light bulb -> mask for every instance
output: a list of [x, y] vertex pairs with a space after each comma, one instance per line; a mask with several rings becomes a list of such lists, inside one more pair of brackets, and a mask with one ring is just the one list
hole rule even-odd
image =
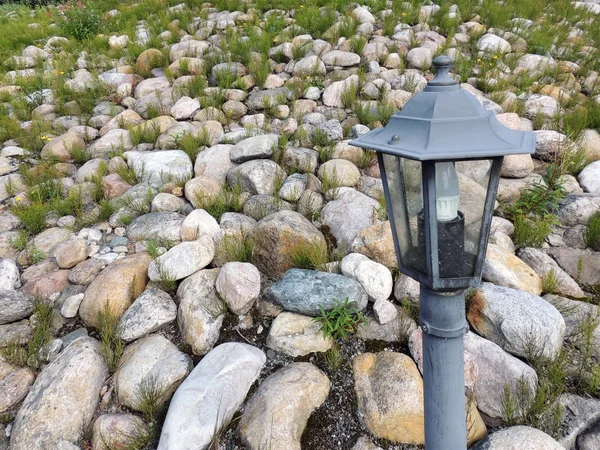
[[436, 196], [437, 220], [443, 222], [451, 221], [456, 218], [458, 214], [459, 196], [459, 185], [454, 163], [450, 162], [436, 163]]

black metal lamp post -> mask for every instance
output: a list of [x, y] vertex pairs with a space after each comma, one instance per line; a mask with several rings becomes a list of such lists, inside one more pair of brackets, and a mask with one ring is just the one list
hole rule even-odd
[[[416, 95], [398, 112], [393, 115], [386, 127], [373, 130], [349, 143], [355, 146], [375, 150], [378, 158], [399, 267], [402, 272], [420, 282], [420, 323], [423, 333], [423, 361], [426, 450], [466, 450], [466, 414], [465, 409], [463, 335], [467, 329], [464, 292], [466, 288], [480, 284], [502, 163], [505, 155], [535, 153], [535, 133], [508, 129], [499, 123], [492, 112], [484, 109], [473, 95], [459, 88], [458, 83], [448, 74], [453, 62], [448, 56], [439, 56], [433, 61], [438, 73], [424, 90]], [[456, 164], [479, 159], [487, 170], [487, 183], [478, 180], [487, 194], [478, 196], [461, 188], [461, 175], [456, 172]]]

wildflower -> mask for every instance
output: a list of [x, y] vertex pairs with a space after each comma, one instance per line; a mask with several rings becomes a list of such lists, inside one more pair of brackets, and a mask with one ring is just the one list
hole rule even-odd
[[304, 5], [300, 5], [300, 8], [304, 8]]
[[60, 71], [59, 73], [60, 75], [64, 75], [65, 72], [64, 71]]
[[404, 12], [403, 11], [402, 16], [406, 16], [406, 12]]
[[493, 57], [494, 59], [498, 59], [498, 55], [494, 55]]
[[481, 62], [482, 61], [480, 57], [479, 59], [478, 57], [477, 62]]
[[311, 76], [310, 75], [306, 75], [306, 78], [307, 80], [311, 78]]
[[18, 196], [14, 199], [18, 202], [20, 202], [24, 199], [20, 196]]

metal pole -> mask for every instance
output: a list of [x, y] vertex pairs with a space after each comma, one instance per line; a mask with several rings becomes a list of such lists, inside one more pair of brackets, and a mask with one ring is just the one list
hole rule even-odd
[[464, 351], [463, 338], [467, 324], [465, 316], [465, 300], [464, 291], [447, 293], [434, 292], [421, 285], [420, 292], [420, 324], [423, 331], [423, 364], [425, 427], [425, 450], [465, 450], [467, 446], [464, 377]]

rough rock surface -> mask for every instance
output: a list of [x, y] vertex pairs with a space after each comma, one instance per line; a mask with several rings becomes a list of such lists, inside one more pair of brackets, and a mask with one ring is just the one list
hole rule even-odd
[[[262, 382], [260, 386], [247, 403], [243, 414], [240, 420], [238, 430], [243, 443], [251, 450], [257, 450], [267, 447], [300, 450], [300, 438], [311, 413], [323, 403], [329, 393], [330, 381], [321, 370], [309, 363], [300, 362], [290, 364], [279, 370]], [[265, 424], [271, 424], [266, 430]]]
[[171, 402], [161, 434], [158, 450], [194, 450], [208, 448], [216, 431], [223, 425], [229, 423], [235, 413], [242, 404], [250, 388], [258, 377], [266, 359], [264, 353], [256, 347], [241, 343], [225, 343], [215, 348], [203, 358], [177, 390]]

